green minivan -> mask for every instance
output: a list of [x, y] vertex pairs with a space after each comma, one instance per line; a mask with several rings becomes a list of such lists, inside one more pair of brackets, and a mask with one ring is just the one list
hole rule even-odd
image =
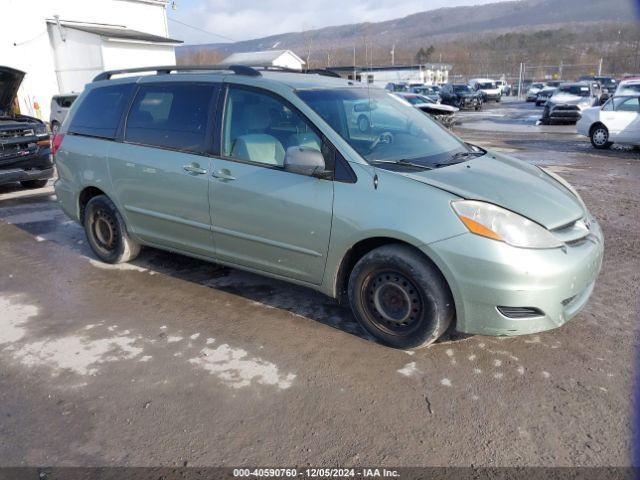
[[466, 333], [499, 336], [529, 334], [559, 327], [579, 312], [591, 295], [603, 258], [603, 233], [576, 191], [558, 175], [525, 162], [463, 142], [426, 115], [383, 90], [337, 78], [329, 72], [299, 73], [239, 66], [213, 67], [180, 67], [173, 66], [106, 72], [98, 76], [77, 99], [52, 145], [59, 176], [55, 184], [56, 196], [66, 214], [83, 225], [91, 248], [102, 261], [112, 263], [132, 261], [143, 244], [305, 285], [349, 305], [362, 327], [384, 345], [407, 349], [431, 344], [450, 327]]

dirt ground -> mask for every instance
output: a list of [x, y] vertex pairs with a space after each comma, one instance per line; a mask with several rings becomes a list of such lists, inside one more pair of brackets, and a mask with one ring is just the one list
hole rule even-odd
[[329, 299], [300, 287], [148, 248], [133, 264], [115, 267], [98, 263], [89, 251], [82, 228], [68, 220], [58, 208], [51, 188], [23, 192], [12, 186], [0, 186], [0, 440], [0, 465], [115, 465], [358, 466], [470, 466], [543, 465], [622, 466], [630, 464], [634, 345], [638, 345], [638, 286], [640, 282], [640, 152], [622, 147], [599, 153], [571, 127], [536, 127], [534, 105], [508, 102], [481, 114], [463, 114], [457, 133], [467, 140], [553, 169], [572, 183], [603, 226], [606, 244], [604, 265], [591, 300], [581, 314], [557, 331], [515, 338], [452, 336], [427, 349], [408, 353], [379, 346], [366, 338], [349, 313]]

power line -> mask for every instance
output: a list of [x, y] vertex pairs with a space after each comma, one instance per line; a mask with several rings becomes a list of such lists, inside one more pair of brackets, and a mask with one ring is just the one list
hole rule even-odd
[[168, 17], [168, 20], [204, 33], [218, 37], [232, 42], [236, 42], [237, 40], [215, 33], [211, 32], [195, 26], [186, 23], [170, 17]]

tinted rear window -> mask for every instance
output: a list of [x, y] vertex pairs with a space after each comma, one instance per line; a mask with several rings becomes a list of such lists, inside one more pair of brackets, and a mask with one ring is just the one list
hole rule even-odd
[[125, 138], [129, 142], [195, 152], [205, 152], [207, 145], [207, 133], [208, 113], [211, 108], [211, 101], [216, 89], [215, 85], [205, 84], [186, 84], [145, 85], [141, 87], [137, 94], [127, 119]]
[[123, 84], [97, 88], [89, 92], [77, 109], [69, 128], [70, 133], [106, 138], [114, 138], [120, 121], [134, 84]]

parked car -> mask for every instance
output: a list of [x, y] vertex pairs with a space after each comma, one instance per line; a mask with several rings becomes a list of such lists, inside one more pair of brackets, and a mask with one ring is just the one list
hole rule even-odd
[[507, 96], [511, 95], [511, 93], [512, 87], [506, 81], [498, 80], [495, 82], [499, 89], [500, 89], [502, 96]]
[[543, 83], [533, 83], [531, 85], [527, 91], [526, 96], [526, 101], [529, 102], [534, 102], [536, 101], [538, 92], [542, 90], [545, 86], [545, 84]]
[[409, 90], [409, 85], [406, 83], [391, 83], [387, 83], [385, 87], [386, 90], [393, 92], [408, 92]]
[[582, 110], [599, 104], [599, 91], [595, 90], [590, 82], [578, 82], [576, 83], [569, 83], [559, 86], [551, 98], [546, 102], [541, 120], [543, 124], [568, 123], [575, 123], [580, 119]]
[[577, 130], [579, 134], [589, 137], [593, 146], [598, 149], [608, 148], [614, 143], [625, 143], [635, 145], [640, 145], [640, 103], [638, 95], [632, 96], [615, 96], [608, 100], [603, 106], [588, 108], [583, 111], [581, 119], [577, 123]]
[[614, 94], [615, 96], [636, 95], [640, 94], [640, 78], [630, 78], [621, 81], [618, 85]]
[[77, 97], [78, 93], [69, 93], [71, 94], [56, 95], [52, 97], [50, 113], [50, 125], [51, 131], [55, 136], [63, 122], [66, 117], [71, 106]]
[[17, 92], [25, 76], [24, 72], [5, 66], [0, 66], [0, 184], [19, 182], [25, 188], [40, 188], [46, 185], [48, 179], [53, 178], [53, 165], [50, 153], [50, 137], [45, 123], [36, 118], [16, 113], [15, 105]]
[[441, 88], [438, 86], [423, 85], [421, 86], [414, 86], [410, 88], [410, 92], [424, 96], [430, 99], [434, 102], [440, 102], [440, 94]]
[[[384, 91], [339, 79], [301, 73], [288, 73], [233, 66], [219, 72], [205, 70], [158, 67], [159, 75], [136, 76], [143, 69], [127, 71], [128, 77], [109, 80], [116, 72], [101, 73], [81, 94], [56, 138], [55, 159], [60, 173], [54, 189], [63, 211], [84, 226], [92, 252], [105, 263], [132, 261], [144, 244], [293, 282], [348, 302], [363, 328], [382, 343], [403, 349], [431, 344], [454, 323], [461, 332], [491, 335], [529, 334], [559, 327], [582, 310], [591, 293], [603, 258], [603, 232], [574, 189], [556, 174], [505, 155], [464, 143], [421, 112]], [[370, 102], [378, 107], [369, 110], [371, 129], [364, 135], [344, 118], [354, 102]]]
[[455, 114], [459, 109], [450, 105], [446, 105], [435, 102], [429, 98], [421, 95], [409, 93], [398, 92], [393, 94], [420, 110], [427, 114], [444, 125], [445, 127], [450, 128], [455, 124]]
[[618, 83], [616, 79], [612, 77], [608, 76], [585, 76], [580, 78], [580, 81], [589, 81], [593, 82], [597, 84], [601, 94], [600, 99], [602, 104], [615, 93]]
[[479, 78], [470, 80], [469, 85], [472, 89], [479, 93], [482, 96], [483, 102], [492, 101], [499, 102], [501, 101], [502, 93], [501, 89], [498, 86], [494, 80], [488, 79]]
[[460, 109], [470, 109], [481, 110], [483, 102], [481, 95], [473, 90], [466, 84], [445, 84], [440, 93], [441, 103], [459, 108]]
[[553, 95], [557, 91], [557, 87], [546, 86], [537, 93], [535, 103], [537, 107], [544, 105]]

